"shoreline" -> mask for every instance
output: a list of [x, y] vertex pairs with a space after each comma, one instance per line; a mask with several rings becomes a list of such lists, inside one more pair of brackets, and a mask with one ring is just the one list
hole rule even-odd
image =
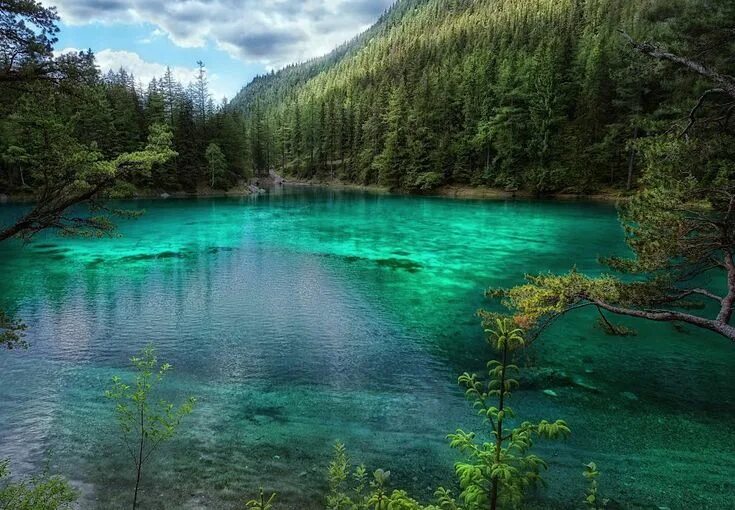
[[353, 183], [345, 183], [341, 181], [327, 181], [295, 179], [285, 181], [283, 185], [322, 187], [327, 188], [366, 191], [385, 194], [425, 197], [440, 197], [458, 199], [468, 199], [491, 200], [498, 199], [555, 200], [571, 201], [576, 200], [608, 202], [616, 202], [628, 200], [630, 193], [620, 189], [606, 188], [591, 194], [561, 192], [539, 195], [526, 190], [513, 191], [483, 186], [468, 186], [446, 185], [425, 193], [414, 193], [403, 191], [390, 191], [387, 187], [375, 185], [364, 185]]
[[[425, 193], [414, 193], [403, 191], [390, 191], [387, 187], [375, 185], [366, 185], [336, 181], [324, 181], [295, 179], [282, 181], [281, 186], [310, 187], [320, 187], [330, 189], [360, 191], [389, 195], [427, 197], [439, 197], [463, 200], [506, 200], [521, 199], [525, 200], [594, 201], [613, 203], [628, 200], [630, 194], [621, 189], [607, 188], [591, 194], [557, 192], [540, 196], [526, 190], [512, 191], [504, 190], [499, 188], [447, 185]], [[215, 190], [208, 188], [203, 188], [194, 192], [176, 191], [172, 192], [160, 191], [140, 191], [129, 197], [116, 197], [108, 200], [162, 199], [215, 198], [257, 196], [261, 193], [255, 193], [246, 187], [239, 187], [229, 190]], [[0, 194], [0, 204], [25, 203], [34, 202], [34, 197], [30, 194]], [[273, 185], [267, 185], [265, 189], [273, 188]]]

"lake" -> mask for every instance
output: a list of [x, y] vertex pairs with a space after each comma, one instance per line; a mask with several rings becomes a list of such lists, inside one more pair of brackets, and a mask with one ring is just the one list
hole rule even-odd
[[[475, 313], [478, 308], [495, 306], [482, 295], [487, 286], [509, 286], [521, 282], [525, 273], [577, 269], [589, 274], [600, 274], [597, 256], [627, 253], [613, 205], [586, 202], [453, 200], [295, 187], [257, 197], [127, 201], [118, 206], [146, 211], [142, 218], [119, 221], [120, 237], [95, 240], [39, 236], [26, 247], [16, 242], [0, 244], [0, 306], [21, 316], [28, 325], [29, 350], [0, 352], [0, 458], [11, 458], [15, 473], [34, 473], [46, 467], [69, 478], [81, 492], [81, 508], [127, 508], [134, 483], [134, 468], [118, 438], [112, 404], [103, 397], [112, 375], [131, 376], [128, 358], [153, 342], [161, 359], [174, 365], [164, 394], [176, 402], [191, 394], [200, 401], [175, 440], [163, 446], [144, 474], [141, 509], [238, 508], [262, 486], [279, 492], [281, 508], [319, 509], [326, 486], [326, 469], [334, 440], [344, 441], [354, 462], [391, 470], [391, 483], [426, 501], [438, 484], [454, 487], [452, 466], [459, 454], [449, 448], [445, 435], [459, 428], [479, 430], [481, 423], [464, 399], [456, 377], [464, 371], [480, 371], [491, 355]], [[735, 508], [735, 376], [735, 350], [729, 341], [688, 327], [632, 322], [639, 335], [622, 338], [608, 336], [597, 326], [594, 313], [584, 311], [561, 320], [518, 359], [532, 376], [511, 401], [521, 419], [566, 419], [574, 434], [565, 442], [538, 442], [536, 451], [549, 462], [548, 487], [533, 496], [543, 508], [579, 508], [585, 487], [582, 465], [594, 459], [601, 471], [600, 492], [630, 508]], [[3, 205], [0, 217], [6, 223], [19, 214], [22, 206]]]

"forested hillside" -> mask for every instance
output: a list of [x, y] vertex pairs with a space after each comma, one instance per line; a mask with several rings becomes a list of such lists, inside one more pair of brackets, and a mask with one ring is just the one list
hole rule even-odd
[[637, 40], [649, 40], [727, 72], [735, 70], [732, 54], [734, 3], [727, 0], [400, 0], [368, 31], [327, 56], [260, 77], [244, 88], [232, 103], [246, 115], [250, 167], [260, 174], [273, 167], [300, 178], [332, 179], [418, 191], [449, 184], [521, 188], [540, 193], [564, 190], [586, 192], [609, 186], [628, 187], [635, 184], [639, 164], [634, 141], [668, 130], [676, 121], [684, 121], [697, 100], [690, 92], [701, 85], [678, 69], [651, 61], [632, 48], [621, 29]]
[[[128, 171], [113, 183], [112, 195], [127, 195], [143, 191], [195, 191], [204, 184], [217, 189], [229, 188], [248, 175], [245, 129], [242, 116], [213, 103], [208, 90], [206, 72], [201, 63], [199, 73], [189, 85], [176, 82], [170, 70], [145, 86], [124, 69], [102, 75], [91, 51], [53, 56], [55, 18], [48, 21], [48, 35], [38, 47], [15, 46], [10, 38], [3, 40], [0, 57], [0, 85], [0, 191], [48, 197], [52, 190], [61, 192], [88, 173], [85, 169], [143, 149], [150, 135], [162, 132], [176, 155], [151, 167], [150, 171]], [[39, 7], [33, 6], [29, 11], [31, 15]], [[9, 17], [10, 25], [18, 22]]]

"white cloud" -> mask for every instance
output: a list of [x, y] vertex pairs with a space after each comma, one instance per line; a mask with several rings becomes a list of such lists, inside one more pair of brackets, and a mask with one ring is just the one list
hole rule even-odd
[[128, 22], [133, 23], [147, 22], [155, 25], [177, 45], [183, 47], [202, 47], [210, 42], [243, 61], [260, 63], [272, 68], [321, 55], [365, 29], [391, 4], [393, 0], [131, 0], [55, 0], [63, 21], [70, 24], [84, 24], [93, 22], [112, 23]]
[[[154, 78], [159, 79], [165, 74], [167, 65], [161, 63], [145, 61], [137, 53], [123, 50], [105, 49], [95, 53], [96, 63], [103, 74], [110, 70], [117, 71], [122, 68], [134, 75], [136, 82], [141, 82], [144, 87]], [[228, 89], [227, 85], [222, 83], [218, 74], [208, 73], [209, 88], [215, 102], [219, 102], [224, 97], [232, 98], [237, 91]], [[170, 66], [173, 78], [186, 86], [194, 80], [198, 73], [198, 68], [194, 67]], [[75, 48], [65, 48], [57, 53], [62, 54], [80, 51]]]
[[141, 39], [138, 41], [144, 44], [148, 44], [152, 43], [156, 40], [166, 35], [161, 29], [157, 28], [151, 32], [148, 36]]

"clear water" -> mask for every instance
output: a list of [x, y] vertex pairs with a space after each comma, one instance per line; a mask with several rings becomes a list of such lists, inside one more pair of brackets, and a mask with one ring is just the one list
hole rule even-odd
[[[578, 202], [460, 201], [295, 188], [258, 198], [140, 201], [121, 204], [146, 210], [145, 218], [120, 222], [121, 237], [96, 241], [42, 236], [26, 247], [10, 242], [0, 246], [0, 306], [14, 311], [29, 324], [29, 351], [0, 352], [0, 457], [10, 457], [18, 473], [39, 471], [45, 465], [70, 478], [81, 491], [81, 508], [127, 508], [133, 481], [133, 469], [117, 438], [113, 410], [102, 395], [112, 374], [129, 375], [127, 359], [151, 341], [175, 369], [165, 390], [172, 400], [194, 394], [200, 401], [176, 440], [164, 446], [145, 473], [142, 508], [237, 508], [261, 486], [280, 493], [281, 508], [319, 508], [325, 485], [325, 469], [334, 440], [345, 441], [355, 461], [392, 470], [392, 482], [425, 499], [438, 484], [452, 485], [452, 464], [458, 455], [448, 447], [445, 435], [459, 427], [480, 427], [456, 383], [458, 373], [480, 369], [489, 356], [474, 311], [485, 305], [483, 289], [519, 283], [526, 272], [563, 271], [573, 265], [590, 274], [601, 272], [597, 255], [626, 252], [613, 206]], [[539, 378], [512, 397], [514, 406], [523, 419], [565, 418], [574, 433], [565, 443], [540, 443], [537, 451], [549, 461], [548, 488], [534, 495], [543, 508], [578, 508], [584, 488], [582, 464], [594, 459], [602, 469], [601, 490], [626, 508], [735, 508], [735, 376], [735, 350], [729, 341], [688, 328], [637, 323], [638, 337], [614, 339], [597, 328], [592, 314], [578, 313], [557, 324], [521, 358], [523, 365], [556, 371], [556, 377]], [[2, 206], [0, 216], [5, 222], [20, 213], [20, 206]]]

